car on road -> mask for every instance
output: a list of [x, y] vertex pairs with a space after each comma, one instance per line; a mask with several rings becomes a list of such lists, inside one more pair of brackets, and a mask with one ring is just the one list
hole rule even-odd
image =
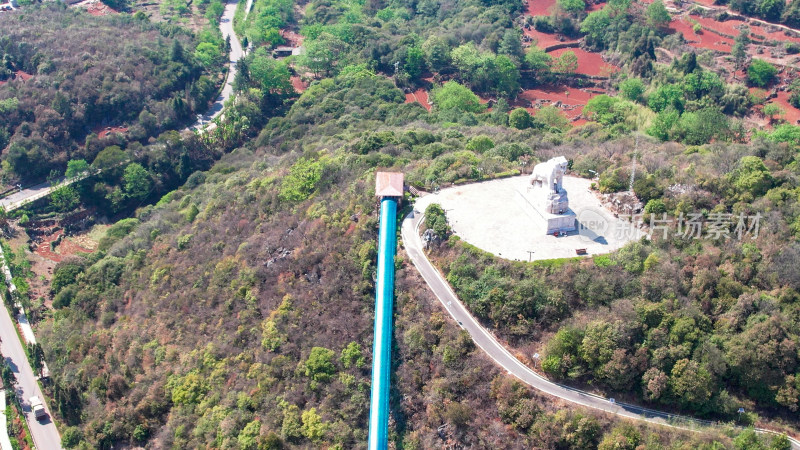
[[41, 401], [38, 396], [32, 396], [29, 400], [32, 410], [37, 421], [41, 421], [48, 417], [47, 413], [42, 402]]

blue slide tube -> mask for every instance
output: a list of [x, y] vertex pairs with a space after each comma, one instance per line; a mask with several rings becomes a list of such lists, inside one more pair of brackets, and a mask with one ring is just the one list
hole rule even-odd
[[393, 198], [382, 198], [381, 205], [375, 311], [373, 357], [368, 443], [368, 450], [380, 450], [388, 448], [389, 385], [390, 381], [392, 330], [393, 295], [395, 274], [394, 263], [394, 258], [396, 251], [396, 227], [397, 201]]

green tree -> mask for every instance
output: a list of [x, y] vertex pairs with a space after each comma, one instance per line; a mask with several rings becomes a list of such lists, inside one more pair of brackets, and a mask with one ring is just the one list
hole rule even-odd
[[302, 413], [302, 432], [304, 436], [313, 442], [320, 442], [327, 431], [328, 425], [321, 420], [321, 418], [317, 412], [316, 408], [312, 408]]
[[126, 196], [135, 200], [142, 201], [150, 194], [152, 186], [152, 180], [149, 172], [138, 163], [131, 163], [126, 168], [123, 175], [124, 183], [124, 191]]
[[13, 370], [8, 363], [4, 357], [0, 361], [0, 377], [2, 380], [4, 388], [9, 389], [13, 387], [16, 382], [16, 378]]
[[673, 367], [669, 381], [669, 384], [672, 394], [682, 405], [698, 409], [704, 406], [711, 397], [713, 391], [712, 384], [712, 378], [709, 372], [702, 366], [696, 362], [687, 359], [683, 359], [676, 362]]
[[617, 341], [619, 338], [619, 333], [614, 325], [603, 321], [598, 321], [590, 323], [586, 328], [584, 337], [580, 345], [579, 354], [581, 358], [588, 366], [592, 370], [598, 370], [606, 363], [610, 361], [617, 347]]
[[63, 212], [68, 212], [74, 210], [79, 203], [79, 193], [71, 186], [61, 186], [50, 193], [50, 200], [51, 204], [56, 211]]
[[740, 69], [743, 65], [747, 57], [747, 47], [750, 42], [749, 36], [750, 32], [749, 28], [743, 28], [735, 39], [731, 54], [734, 60], [734, 65], [736, 69]]
[[300, 59], [301, 64], [316, 74], [324, 73], [328, 75], [335, 71], [336, 64], [340, 59], [341, 54], [345, 51], [346, 45], [341, 39], [329, 33], [324, 32], [315, 39], [307, 39], [304, 43], [305, 52]]
[[657, 138], [663, 141], [666, 141], [670, 139], [673, 133], [673, 129], [680, 119], [680, 113], [673, 107], [671, 106], [660, 112], [653, 121], [651, 125], [647, 130], [647, 134]]
[[613, 125], [619, 123], [623, 123], [632, 109], [632, 104], [617, 97], [611, 97], [603, 94], [589, 100], [583, 112], [592, 120], [605, 125]]
[[686, 112], [682, 114], [677, 125], [679, 137], [686, 143], [692, 145], [699, 145], [708, 143], [713, 139], [727, 137], [730, 129], [728, 118], [720, 111], [716, 108], [711, 107], [709, 108], [704, 108], [698, 111]]
[[680, 87], [673, 84], [665, 84], [658, 87], [648, 98], [648, 106], [656, 112], [661, 112], [665, 110], [670, 106], [680, 113], [684, 108], [684, 95], [682, 90]]
[[786, 4], [786, 0], [760, 0], [758, 7], [758, 12], [761, 16], [767, 20], [775, 22], [780, 20], [785, 8]]
[[800, 27], [800, 0], [793, 0], [785, 9], [783, 14], [782, 21], [787, 25], [795, 28]]
[[599, 450], [634, 450], [638, 448], [642, 440], [641, 433], [631, 424], [624, 423], [617, 426], [609, 433], [604, 436], [597, 448]]
[[343, 367], [348, 368], [352, 367], [361, 368], [365, 365], [365, 360], [363, 356], [361, 346], [356, 342], [350, 342], [342, 351], [340, 357], [340, 361]]
[[769, 448], [771, 450], [791, 450], [792, 446], [791, 442], [785, 434], [781, 434], [772, 438], [772, 442]]
[[537, 46], [530, 46], [525, 56], [524, 60], [528, 69], [533, 71], [536, 77], [540, 77], [549, 72], [552, 62], [552, 57]]
[[492, 90], [499, 95], [510, 97], [514, 96], [520, 90], [520, 75], [519, 70], [512, 60], [507, 55], [499, 55], [494, 58], [492, 65], [493, 67], [494, 80]]
[[205, 68], [210, 68], [216, 64], [221, 54], [221, 53], [218, 47], [212, 43], [206, 42], [200, 42], [195, 49], [194, 56]]
[[522, 40], [519, 32], [514, 29], [507, 29], [504, 33], [498, 48], [498, 54], [506, 55], [512, 58], [518, 63], [523, 56]]
[[425, 210], [425, 227], [432, 230], [438, 236], [443, 239], [447, 237], [449, 230], [445, 213], [441, 206], [435, 203], [431, 203]]
[[510, 113], [509, 118], [509, 126], [520, 130], [529, 128], [533, 127], [534, 123], [533, 117], [531, 116], [525, 108], [516, 108]]
[[734, 186], [738, 191], [748, 193], [754, 196], [763, 195], [773, 185], [773, 179], [769, 171], [761, 159], [755, 156], [744, 156], [739, 162], [735, 170], [729, 176]]
[[[115, 145], [104, 148], [95, 158], [91, 165], [98, 170], [115, 172], [113, 169], [121, 165], [125, 161], [127, 160], [127, 156], [121, 148]], [[113, 177], [113, 174], [108, 176]]]
[[433, 72], [439, 72], [448, 67], [450, 63], [450, 47], [444, 39], [437, 35], [432, 35], [422, 44], [422, 49], [425, 55], [425, 59], [428, 66]]
[[604, 47], [605, 45], [606, 34], [611, 26], [611, 19], [610, 8], [604, 8], [600, 10], [592, 12], [585, 18], [581, 24], [580, 31], [586, 35], [586, 40], [589, 45]]
[[65, 448], [72, 448], [76, 447], [80, 443], [83, 438], [83, 435], [79, 427], [66, 427], [62, 433], [61, 440], [61, 445]]
[[656, 0], [647, 7], [647, 22], [651, 27], [660, 28], [665, 28], [671, 20], [669, 13], [665, 7], [661, 0]]
[[256, 450], [258, 446], [258, 439], [260, 434], [261, 424], [257, 419], [250, 422], [242, 429], [237, 438], [239, 449], [244, 450]]
[[584, 0], [557, 0], [557, 4], [565, 11], [569, 13], [577, 13], [583, 11], [586, 7]]
[[253, 82], [255, 82], [265, 95], [271, 94], [284, 95], [294, 92], [290, 79], [291, 75], [286, 64], [271, 57], [264, 47], [259, 47], [252, 55], [252, 60], [248, 63], [249, 79]]
[[776, 127], [772, 133], [767, 137], [774, 142], [785, 142], [796, 146], [800, 146], [800, 126], [788, 124], [783, 124]]
[[748, 79], [752, 85], [760, 87], [765, 87], [772, 82], [777, 73], [777, 69], [767, 62], [759, 59], [753, 59], [747, 69]]
[[412, 79], [416, 79], [421, 76], [425, 68], [425, 59], [423, 50], [419, 47], [415, 46], [407, 49], [404, 69]]
[[71, 179], [76, 177], [88, 171], [89, 167], [88, 163], [82, 159], [76, 160], [70, 160], [67, 165], [67, 168], [65, 174], [66, 178]]
[[464, 112], [468, 112], [479, 113], [485, 111], [485, 105], [481, 104], [478, 96], [473, 93], [470, 89], [454, 81], [448, 81], [443, 86], [435, 88], [431, 94], [435, 106], [440, 110], [457, 109]]
[[768, 118], [770, 123], [772, 123], [774, 119], [774, 116], [778, 115], [779, 116], [784, 114], [783, 109], [778, 105], [774, 103], [769, 103], [763, 106], [763, 114]]
[[620, 265], [627, 271], [633, 273], [641, 273], [644, 267], [644, 260], [646, 256], [646, 252], [643, 246], [640, 242], [630, 242], [619, 250], [615, 258]]
[[734, 448], [737, 450], [766, 450], [766, 448], [755, 431], [751, 427], [739, 433], [734, 439]]
[[666, 206], [662, 199], [650, 199], [645, 206], [644, 211], [647, 214], [660, 214], [666, 212]]
[[314, 381], [321, 382], [327, 382], [335, 372], [336, 368], [333, 362], [336, 353], [331, 350], [323, 347], [313, 347], [307, 359], [304, 364], [305, 371], [305, 375]]
[[296, 439], [302, 436], [302, 430], [301, 413], [299, 407], [293, 404], [286, 405], [283, 405], [283, 417], [281, 429], [281, 434], [288, 439]]
[[465, 147], [468, 150], [478, 153], [483, 153], [495, 147], [495, 143], [488, 136], [484, 135], [479, 135], [470, 139], [467, 143]]
[[573, 51], [569, 50], [562, 54], [553, 61], [553, 66], [552, 68], [554, 72], [565, 74], [574, 74], [578, 67], [578, 59], [576, 55]]
[[644, 82], [640, 78], [634, 77], [630, 77], [620, 82], [618, 89], [623, 97], [631, 101], [638, 102], [642, 100], [642, 96], [645, 90]]
[[322, 169], [323, 167], [321, 162], [305, 158], [301, 158], [290, 168], [289, 173], [282, 181], [279, 194], [281, 200], [296, 203], [307, 199], [313, 194], [322, 175]]
[[453, 65], [459, 73], [462, 79], [471, 81], [475, 80], [477, 71], [482, 63], [482, 56], [480, 52], [473, 42], [469, 42], [453, 49], [450, 54]]
[[561, 111], [556, 107], [552, 105], [548, 105], [543, 107], [536, 111], [535, 121], [542, 124], [549, 129], [564, 130], [569, 127], [569, 119], [563, 115]]

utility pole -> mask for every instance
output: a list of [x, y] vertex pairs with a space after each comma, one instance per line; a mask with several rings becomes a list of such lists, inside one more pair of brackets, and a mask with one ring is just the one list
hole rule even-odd
[[532, 254], [536, 251], [527, 251], [528, 254], [529, 252], [529, 262], [532, 262]]

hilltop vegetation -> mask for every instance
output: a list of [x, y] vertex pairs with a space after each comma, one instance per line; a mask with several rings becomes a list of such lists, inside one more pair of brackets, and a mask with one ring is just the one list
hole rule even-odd
[[[481, 320], [530, 353], [543, 353], [542, 369], [554, 379], [588, 383], [613, 395], [632, 395], [634, 399], [714, 418], [735, 419], [739, 407], [797, 425], [795, 413], [800, 405], [797, 372], [800, 367], [800, 281], [795, 270], [800, 253], [796, 238], [800, 236], [797, 151], [794, 147], [763, 140], [751, 145], [729, 146], [715, 144], [699, 149], [668, 145], [641, 144], [635, 192], [646, 204], [642, 219], [647, 224], [656, 219], [652, 238], [636, 242], [611, 255], [554, 264], [514, 263], [495, 258], [455, 239], [435, 253], [457, 293]], [[573, 170], [583, 174], [591, 169], [600, 173], [599, 188], [610, 192], [627, 187], [629, 161], [623, 144], [607, 146], [605, 158], [596, 150], [572, 144], [547, 153], [571, 156]], [[692, 213], [703, 221], [703, 229], [687, 232]], [[671, 219], [684, 217], [684, 225], [668, 224], [665, 231], [662, 214]]]

